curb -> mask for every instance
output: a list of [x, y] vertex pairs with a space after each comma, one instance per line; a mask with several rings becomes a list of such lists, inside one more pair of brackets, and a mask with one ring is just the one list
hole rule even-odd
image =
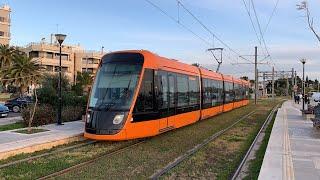
[[38, 151], [44, 150], [46, 149], [50, 149], [56, 146], [66, 144], [77, 141], [82, 141], [86, 139], [83, 137], [83, 133], [70, 137], [62, 139], [49, 142], [42, 143], [40, 144], [36, 144], [21, 148], [13, 150], [2, 152], [0, 154], [0, 160], [3, 160], [9, 158], [9, 157], [24, 153], [32, 153]]

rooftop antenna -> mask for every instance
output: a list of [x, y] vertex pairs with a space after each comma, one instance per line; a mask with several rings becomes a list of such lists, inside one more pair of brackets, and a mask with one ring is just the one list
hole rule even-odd
[[[219, 72], [219, 69], [222, 63], [222, 54], [223, 48], [210, 48], [206, 50], [209, 51], [210, 51], [217, 62], [218, 64], [218, 68], [217, 66], [216, 72]], [[215, 53], [215, 51], [221, 52], [220, 53], [220, 57], [217, 57]]]

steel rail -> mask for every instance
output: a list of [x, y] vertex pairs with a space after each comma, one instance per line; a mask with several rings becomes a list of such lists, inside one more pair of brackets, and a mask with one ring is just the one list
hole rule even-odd
[[111, 150], [107, 152], [97, 156], [87, 161], [83, 162], [80, 163], [67, 168], [59, 171], [57, 171], [51, 174], [38, 178], [36, 179], [40, 180], [43, 180], [53, 178], [59, 176], [60, 176], [67, 173], [71, 171], [87, 165], [93, 163], [102, 158], [118, 154], [125, 151], [126, 150], [132, 147], [136, 146], [145, 142], [145, 139], [141, 140], [140, 140], [132, 144], [128, 145], [112, 150]]
[[256, 136], [244, 157], [243, 157], [241, 162], [234, 173], [231, 179], [234, 180], [238, 177], [245, 163], [246, 163], [250, 153], [252, 152], [253, 148], [255, 145], [259, 137], [262, 132], [266, 127], [267, 123], [268, 125], [270, 121], [271, 121], [274, 116], [274, 114], [276, 111], [279, 105], [279, 104], [275, 106], [271, 112], [270, 112], [262, 126]]
[[0, 164], [0, 169], [14, 165], [21, 163], [38, 159], [42, 157], [45, 157], [56, 153], [65, 151], [70, 150], [81, 147], [96, 143], [98, 141], [91, 141], [90, 139], [90, 141], [83, 143], [74, 145], [60, 149], [49, 152], [48, 152], [41, 154], [25, 158], [21, 159], [11, 162], [4, 164]]
[[201, 143], [195, 146], [182, 155], [177, 158], [172, 162], [167, 165], [162, 169], [159, 170], [149, 177], [151, 179], [159, 179], [160, 177], [168, 172], [176, 166], [182, 162], [187, 159], [195, 153], [199, 151], [201, 149], [206, 145], [213, 141], [213, 140], [217, 138], [232, 128], [240, 122], [248, 117], [254, 113], [255, 113], [255, 110], [254, 110], [242, 117], [238, 120], [226, 128], [216, 133], [215, 133]]

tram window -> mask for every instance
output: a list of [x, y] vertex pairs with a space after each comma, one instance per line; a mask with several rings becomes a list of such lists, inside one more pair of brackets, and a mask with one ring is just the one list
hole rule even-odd
[[219, 102], [218, 100], [219, 104], [221, 104], [223, 103], [224, 96], [224, 94], [223, 91], [224, 93], [223, 86], [223, 81], [218, 81], [218, 86], [219, 84], [218, 88], [219, 96]]
[[219, 82], [215, 80], [211, 80], [211, 86], [213, 91], [212, 95], [212, 99], [211, 104], [212, 106], [216, 106], [220, 104], [220, 97], [221, 95], [219, 91]]
[[220, 105], [223, 101], [223, 82], [221, 81], [205, 79], [203, 79], [203, 104], [203, 108], [208, 108]]
[[226, 81], [224, 87], [225, 93], [225, 103], [229, 103], [234, 101], [234, 92], [233, 83], [227, 82]]
[[176, 79], [176, 75], [172, 73], [168, 73], [168, 83], [169, 93], [168, 91], [169, 95], [169, 115], [173, 115], [176, 114], [176, 108], [175, 110], [176, 100], [176, 92], [175, 88], [176, 82], [175, 84]]
[[139, 93], [136, 103], [135, 110], [135, 112], [144, 112], [153, 111], [154, 109], [154, 94], [153, 83], [154, 85], [153, 78], [153, 70], [149, 69], [146, 69], [144, 73], [143, 79]]
[[190, 111], [199, 110], [200, 108], [200, 94], [199, 79], [196, 77], [189, 77], [189, 101]]
[[203, 79], [202, 82], [203, 90], [202, 94], [203, 92], [203, 105], [202, 103], [203, 108], [207, 108], [210, 107], [211, 99], [211, 90], [210, 86], [209, 81], [208, 79]]
[[169, 92], [168, 85], [167, 72], [161, 71], [159, 71], [158, 74], [158, 92], [159, 90], [158, 99], [158, 106], [161, 116], [163, 116], [163, 117], [167, 115], [169, 100]]
[[189, 104], [188, 86], [188, 77], [184, 75], [177, 75], [177, 88], [178, 98], [178, 102], [177, 107], [187, 107]]
[[234, 84], [235, 99], [236, 101], [241, 100], [241, 89], [239, 84]]

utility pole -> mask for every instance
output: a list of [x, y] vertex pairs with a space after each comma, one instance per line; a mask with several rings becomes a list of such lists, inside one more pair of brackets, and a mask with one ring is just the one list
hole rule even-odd
[[265, 81], [265, 73], [263, 73], [263, 96], [265, 96], [267, 94], [265, 90], [266, 90]]
[[272, 98], [274, 101], [275, 96], [274, 98], [274, 65], [272, 68]]
[[289, 96], [289, 85], [288, 74], [286, 77], [286, 96]]
[[295, 70], [295, 76], [294, 74], [295, 81], [294, 79], [295, 83], [294, 81], [295, 86], [297, 86], [297, 74]]
[[255, 104], [257, 104], [257, 99], [258, 85], [258, 77], [257, 62], [257, 46], [255, 46]]
[[291, 88], [292, 86], [291, 91], [291, 95], [293, 99], [294, 97], [294, 68], [292, 68], [291, 82]]

